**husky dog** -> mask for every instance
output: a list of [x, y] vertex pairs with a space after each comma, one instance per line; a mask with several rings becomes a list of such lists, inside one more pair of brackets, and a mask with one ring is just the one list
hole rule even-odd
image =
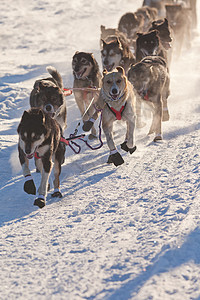
[[168, 4], [170, 5], [165, 5], [166, 9], [166, 16], [171, 27], [174, 33], [174, 44], [175, 50], [177, 57], [179, 57], [184, 46], [187, 50], [191, 48], [191, 31], [192, 27], [191, 10], [190, 8], [184, 7], [180, 4]]
[[105, 26], [101, 25], [100, 28], [101, 33], [100, 34], [100, 47], [102, 43], [102, 40], [107, 40], [105, 39], [109, 36], [114, 36], [112, 35], [118, 36], [119, 32], [120, 31], [116, 28], [106, 28]]
[[166, 51], [162, 46], [159, 36], [159, 32], [156, 30], [154, 30], [147, 33], [137, 33], [138, 37], [136, 41], [136, 62], [138, 62], [143, 58], [146, 56], [157, 55], [162, 57], [166, 59]]
[[103, 47], [101, 51], [102, 62], [103, 68], [110, 72], [118, 66], [119, 66], [123, 67], [126, 73], [127, 73], [128, 70], [130, 65], [135, 62], [135, 58], [133, 54], [130, 49], [129, 44], [125, 43], [123, 38], [115, 36], [112, 36], [111, 42], [109, 39], [109, 42], [103, 40]]
[[144, 24], [144, 19], [143, 15], [139, 14], [138, 15], [134, 13], [130, 12], [126, 13], [120, 18], [118, 25], [118, 29], [119, 31], [124, 33], [128, 39], [133, 39], [133, 41], [136, 37], [137, 32], [142, 32]]
[[[151, 126], [149, 132], [149, 134], [155, 133], [154, 141], [162, 140], [162, 135], [161, 122], [169, 119], [169, 115], [167, 105], [167, 99], [169, 95], [169, 75], [167, 70], [167, 66], [165, 61], [162, 57], [154, 56], [147, 56], [139, 62], [134, 65], [132, 65], [128, 73], [128, 80], [132, 83], [134, 88], [137, 92], [140, 102], [145, 101], [146, 104], [149, 105], [153, 113], [153, 117]], [[166, 108], [163, 110], [163, 106]]]
[[156, 8], [151, 7], [147, 6], [143, 6], [143, 7], [136, 9], [138, 10], [134, 13], [138, 16], [139, 14], [143, 15], [144, 19], [144, 23], [142, 32], [144, 32], [148, 31], [150, 26], [151, 26], [151, 24], [158, 16], [158, 12]]
[[155, 21], [153, 21], [149, 30], [149, 31], [156, 30], [159, 32], [159, 35], [161, 43], [164, 49], [167, 50], [167, 59], [168, 65], [170, 65], [172, 57], [172, 49], [171, 45], [172, 41], [172, 34], [173, 36], [172, 30], [169, 26], [168, 21], [166, 18], [164, 19], [159, 19]]
[[[93, 104], [95, 103], [97, 98], [97, 94], [95, 94], [86, 90], [80, 90], [86, 88], [100, 88], [101, 82], [101, 75], [98, 64], [92, 53], [80, 52], [77, 51], [74, 55], [72, 59], [72, 66], [74, 78], [74, 85], [73, 83], [75, 100], [82, 116], [83, 122], [87, 121], [93, 114], [95, 109]], [[90, 139], [95, 138], [96, 134], [96, 130], [93, 126], [91, 133], [89, 137]]]
[[25, 177], [24, 190], [26, 193], [36, 195], [36, 188], [30, 172], [28, 160], [32, 158], [36, 153], [39, 162], [38, 164], [41, 175], [41, 181], [40, 186], [38, 190], [38, 196], [35, 200], [34, 204], [41, 208], [45, 206], [45, 200], [47, 192], [48, 186], [48, 180], [51, 172], [52, 166], [52, 161], [54, 161], [54, 192], [51, 197], [62, 197], [62, 194], [60, 192], [60, 187], [59, 178], [61, 171], [61, 165], [64, 159], [64, 150], [60, 142], [61, 134], [61, 130], [59, 125], [57, 121], [49, 116], [49, 114], [46, 114], [40, 109], [33, 108], [28, 111], [24, 111], [24, 112], [19, 125], [17, 131], [19, 135], [19, 141], [18, 145], [19, 159], [21, 164], [24, 177]]
[[33, 89], [30, 95], [30, 104], [31, 108], [41, 108], [44, 112], [49, 114], [54, 117], [61, 127], [63, 131], [66, 127], [67, 110], [63, 90], [63, 83], [62, 78], [58, 71], [54, 67], [50, 66], [46, 68], [52, 77], [37, 80], [34, 85]]
[[[113, 122], [117, 120], [121, 120], [126, 122], [127, 126], [125, 141], [121, 144], [121, 148], [125, 151], [131, 154], [136, 150], [135, 141], [135, 122], [136, 118], [135, 109], [135, 95], [131, 83], [128, 81], [123, 68], [122, 67], [118, 67], [111, 72], [109, 72], [106, 70], [103, 71], [103, 81], [101, 90], [97, 105], [102, 111], [102, 127], [105, 134], [108, 146], [110, 150], [110, 155], [108, 159], [108, 163], [112, 163], [116, 166], [123, 164], [124, 162], [123, 158], [117, 150], [113, 138]], [[98, 116], [98, 112], [96, 112], [88, 122], [83, 125], [83, 131], [89, 131], [94, 122]]]

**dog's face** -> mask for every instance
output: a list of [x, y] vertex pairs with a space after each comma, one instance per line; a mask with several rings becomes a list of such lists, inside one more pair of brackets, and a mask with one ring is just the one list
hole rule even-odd
[[122, 46], [117, 37], [116, 39], [107, 43], [108, 42], [103, 41], [103, 49], [101, 50], [101, 54], [103, 69], [105, 69], [110, 72], [111, 71], [119, 65], [122, 58], [122, 50], [123, 52]]
[[137, 51], [141, 51], [143, 55], [143, 56], [156, 55], [159, 49], [160, 42], [158, 34], [158, 31], [154, 30], [150, 32], [145, 34], [142, 33], [138, 33], [138, 37], [136, 41], [136, 43]]
[[150, 81], [151, 76], [152, 78], [151, 68], [146, 66], [147, 65], [140, 62], [138, 64], [132, 65], [128, 72], [128, 80], [131, 82], [135, 89], [139, 92], [147, 89], [147, 87]]
[[86, 79], [91, 73], [93, 69], [94, 65], [94, 58], [92, 53], [80, 52], [77, 51], [73, 57], [72, 60], [72, 66], [74, 77], [77, 79]]
[[182, 10], [182, 5], [180, 4], [173, 4], [171, 5], [165, 5], [166, 11], [166, 18], [167, 18], [169, 22], [172, 27], [178, 25], [176, 24], [177, 18]]
[[118, 29], [125, 34], [128, 39], [134, 39], [136, 38], [136, 34], [141, 27], [143, 26], [144, 22], [144, 18], [142, 14], [137, 15], [133, 13], [128, 13], [124, 15], [123, 15], [120, 20], [119, 22]]
[[37, 104], [37, 108], [41, 108], [44, 112], [49, 114], [53, 117], [58, 108], [63, 104], [64, 100], [63, 93], [59, 87], [51, 81], [49, 80], [37, 80], [34, 86], [34, 93], [35, 103]]
[[104, 70], [103, 75], [103, 90], [106, 96], [112, 101], [117, 101], [122, 97], [127, 86], [127, 79], [125, 75], [124, 69], [121, 67], [117, 67], [116, 69], [111, 72], [109, 72], [106, 70]]
[[152, 25], [151, 30], [158, 30], [160, 38], [166, 49], [170, 48], [170, 43], [172, 42], [172, 38], [171, 38], [169, 29], [168, 20], [166, 18], [163, 20], [159, 20], [152, 22]]
[[21, 148], [25, 154], [28, 159], [32, 158], [38, 146], [42, 144], [42, 143], [45, 139], [45, 136], [47, 132], [47, 130], [45, 126], [45, 118], [44, 113], [40, 110], [36, 110], [37, 112], [36, 114], [32, 114], [27, 111], [25, 111], [21, 119], [21, 121], [18, 127], [17, 131], [19, 135], [19, 144]]

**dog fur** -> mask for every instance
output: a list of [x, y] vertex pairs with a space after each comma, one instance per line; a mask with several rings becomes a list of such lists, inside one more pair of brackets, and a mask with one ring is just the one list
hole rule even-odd
[[38, 108], [42, 109], [45, 113], [49, 113], [53, 117], [54, 117], [61, 127], [63, 131], [66, 127], [67, 123], [67, 111], [66, 104], [63, 91], [63, 83], [62, 78], [59, 72], [53, 67], [49, 66], [46, 70], [53, 76], [43, 79], [36, 80], [36, 81], [30, 95], [30, 104], [31, 108]]
[[169, 118], [169, 114], [167, 106], [167, 99], [169, 95], [169, 75], [167, 70], [167, 66], [165, 61], [162, 57], [154, 56], [147, 56], [139, 62], [134, 65], [132, 65], [128, 73], [128, 80], [132, 83], [134, 88], [137, 92], [137, 99], [140, 103], [145, 102], [149, 106], [153, 113], [152, 123], [149, 132], [149, 134], [155, 133], [154, 141], [161, 140], [162, 138], [162, 120], [166, 122]]
[[[107, 140], [107, 144], [110, 150], [110, 155], [108, 159], [108, 163], [114, 163], [115, 166], [121, 165], [124, 161], [120, 153], [117, 151], [113, 136], [113, 123], [118, 119], [126, 122], [127, 128], [125, 139], [125, 141], [120, 145], [123, 150], [132, 154], [136, 150], [135, 141], [135, 123], [136, 119], [135, 108], [135, 95], [131, 83], [128, 81], [123, 68], [122, 67], [118, 67], [110, 72], [104, 70], [103, 75], [103, 82], [98, 101], [97, 105], [102, 111], [102, 127]], [[99, 115], [97, 111], [88, 122], [84, 124], [83, 129], [85, 131], [89, 131], [92, 125]], [[113, 109], [115, 110], [113, 113]]]
[[[72, 59], [72, 66], [74, 78], [73, 88], [78, 89], [94, 87], [99, 88], [101, 87], [101, 78], [102, 76], [100, 72], [98, 64], [92, 53], [81, 52], [77, 51], [74, 55]], [[95, 110], [94, 106], [95, 105], [91, 105], [86, 114], [85, 112], [90, 104], [94, 96], [93, 104], [95, 104], [98, 96], [93, 93], [81, 90], [74, 90], [75, 100], [80, 111], [82, 118], [83, 122], [87, 121], [93, 114]], [[96, 130], [93, 125], [91, 133], [89, 137], [91, 139], [96, 136]]]
[[61, 129], [57, 121], [49, 116], [49, 114], [45, 114], [41, 109], [33, 108], [28, 111], [24, 111], [17, 130], [19, 137], [18, 149], [20, 162], [22, 167], [23, 174], [25, 178], [24, 191], [29, 194], [36, 195], [36, 189], [29, 167], [29, 161], [37, 152], [39, 169], [41, 173], [41, 182], [38, 191], [38, 196], [35, 200], [34, 204], [41, 208], [45, 206], [45, 202], [48, 186], [48, 181], [52, 167], [52, 163], [54, 160], [54, 192], [51, 197], [61, 197], [59, 177], [61, 172], [61, 165], [64, 160], [64, 149], [61, 144], [60, 140], [61, 136]]
[[109, 40], [109, 42], [103, 40], [103, 47], [101, 51], [101, 55], [103, 68], [110, 72], [118, 66], [122, 66], [127, 74], [129, 68], [131, 64], [135, 62], [135, 57], [131, 51], [129, 46], [121, 36], [117, 37], [118, 36], [112, 36], [111, 40]]
[[158, 12], [158, 17], [165, 17], [165, 0], [144, 0], [142, 6], [147, 6], [156, 8]]
[[192, 22], [192, 18], [191, 20], [192, 13], [191, 8], [184, 7], [180, 4], [167, 4], [169, 5], [165, 5], [166, 9], [166, 17], [174, 33], [174, 43], [175, 53], [177, 57], [178, 58], [179, 58], [183, 49], [186, 48], [187, 50], [191, 48], [191, 38]]
[[164, 49], [167, 50], [167, 60], [168, 66], [170, 66], [172, 58], [172, 47], [171, 45], [173, 41], [172, 39], [173, 33], [171, 28], [170, 27], [166, 18], [162, 19], [159, 19], [155, 21], [153, 21], [150, 28], [149, 27], [149, 31], [156, 30], [160, 33], [159, 34], [160, 40]]
[[142, 32], [144, 25], [144, 19], [143, 15], [139, 14], [138, 15], [134, 13], [130, 12], [123, 14], [119, 21], [118, 25], [118, 29], [119, 31], [124, 33], [128, 39], [136, 39], [137, 33], [138, 32]]
[[156, 8], [151, 7], [147, 6], [143, 6], [143, 7], [137, 9], [137, 11], [135, 13], [137, 16], [141, 14], [143, 15], [144, 19], [144, 23], [142, 32], [147, 32], [149, 30], [149, 26], [150, 28], [152, 22], [157, 19], [158, 15], [158, 12]]
[[165, 49], [163, 47], [160, 40], [159, 33], [157, 30], [152, 30], [152, 31], [145, 33], [140, 33], [136, 34], [138, 35], [136, 42], [136, 62], [138, 62], [142, 60], [145, 56], [150, 56], [155, 55], [163, 57], [165, 59], [167, 59], [167, 53]]

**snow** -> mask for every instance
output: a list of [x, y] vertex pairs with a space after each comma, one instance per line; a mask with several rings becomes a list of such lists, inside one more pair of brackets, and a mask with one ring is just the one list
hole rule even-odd
[[[17, 146], [18, 138], [16, 130], [23, 111], [29, 108], [29, 96], [35, 79], [47, 77], [46, 66], [52, 65], [61, 72], [66, 87], [72, 87], [72, 78], [71, 59], [76, 50], [93, 52], [101, 68], [99, 45], [100, 25], [116, 28], [119, 19], [123, 13], [135, 10], [141, 6], [142, 1], [118, 0], [101, 1], [79, 0], [74, 1], [42, 0], [28, 1], [24, 0], [12, 1], [1, 0], [0, 5], [1, 42], [0, 47], [1, 56], [0, 67], [0, 170], [0, 267], [0, 299], [65, 299], [74, 300], [91, 299], [124, 300], [130, 299], [139, 300], [175, 300], [200, 299], [200, 235], [199, 206], [200, 186], [199, 175], [200, 165], [199, 142], [200, 125], [199, 118], [200, 106], [199, 83], [200, 63], [199, 59], [200, 35], [195, 36], [191, 50], [184, 53], [179, 61], [174, 60], [171, 67], [171, 94], [169, 98], [170, 121], [163, 123], [164, 140], [160, 143], [152, 143], [152, 136], [147, 136], [149, 124], [136, 132], [137, 151], [132, 154], [122, 153], [125, 163], [118, 167], [105, 164], [109, 153], [103, 134], [104, 147], [93, 152], [83, 144], [81, 153], [76, 155], [67, 147], [66, 160], [62, 168], [61, 181], [62, 199], [52, 199], [48, 195], [46, 208], [40, 209], [33, 205], [34, 197], [23, 192], [24, 181], [18, 159]], [[68, 114], [66, 137], [73, 132], [81, 117], [73, 96], [66, 97]], [[115, 126], [115, 139], [118, 146], [123, 141], [125, 125], [118, 122]], [[34, 162], [30, 161], [30, 165], [36, 185], [40, 183], [40, 175], [35, 172]], [[198, 13], [200, 5], [198, 0]]]

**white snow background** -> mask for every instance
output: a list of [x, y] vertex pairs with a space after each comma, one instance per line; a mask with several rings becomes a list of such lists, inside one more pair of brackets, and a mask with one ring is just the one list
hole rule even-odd
[[[103, 135], [104, 146], [99, 150], [93, 151], [83, 145], [81, 153], [76, 155], [67, 147], [66, 160], [62, 168], [61, 183], [62, 199], [52, 199], [48, 194], [46, 207], [42, 209], [33, 206], [34, 197], [23, 192], [24, 181], [18, 159], [17, 146], [18, 138], [16, 130], [23, 111], [29, 108], [29, 95], [36, 79], [48, 77], [46, 66], [51, 65], [57, 68], [63, 77], [65, 87], [72, 87], [73, 80], [71, 64], [72, 57], [76, 51], [93, 52], [101, 68], [99, 41], [101, 23], [107, 27], [116, 27], [120, 18], [125, 12], [134, 11], [141, 6], [142, 0], [103, 0], [99, 1], [85, 0], [62, 1], [56, 0], [6, 0], [0, 0], [0, 51], [1, 55], [0, 66], [0, 249], [0, 299], [56, 299], [79, 300], [84, 299], [133, 300], [175, 300], [200, 299], [200, 158], [199, 148], [200, 134], [200, 34], [194, 37], [191, 51], [183, 53], [179, 61], [173, 60], [171, 71], [171, 94], [169, 98], [170, 121], [163, 123], [163, 143], [152, 143], [153, 136], [147, 136], [149, 124], [136, 132], [137, 151], [131, 155], [120, 150], [126, 163], [118, 167], [106, 163], [109, 152]], [[66, 97], [68, 114], [66, 137], [73, 132], [80, 119], [80, 114], [73, 96]], [[115, 126], [115, 139], [118, 146], [124, 140], [125, 124], [119, 122]], [[36, 173], [34, 163], [32, 159], [31, 168], [34, 179], [38, 187], [40, 180], [40, 175]], [[200, 12], [200, 1], [198, 1], [198, 12]]]

